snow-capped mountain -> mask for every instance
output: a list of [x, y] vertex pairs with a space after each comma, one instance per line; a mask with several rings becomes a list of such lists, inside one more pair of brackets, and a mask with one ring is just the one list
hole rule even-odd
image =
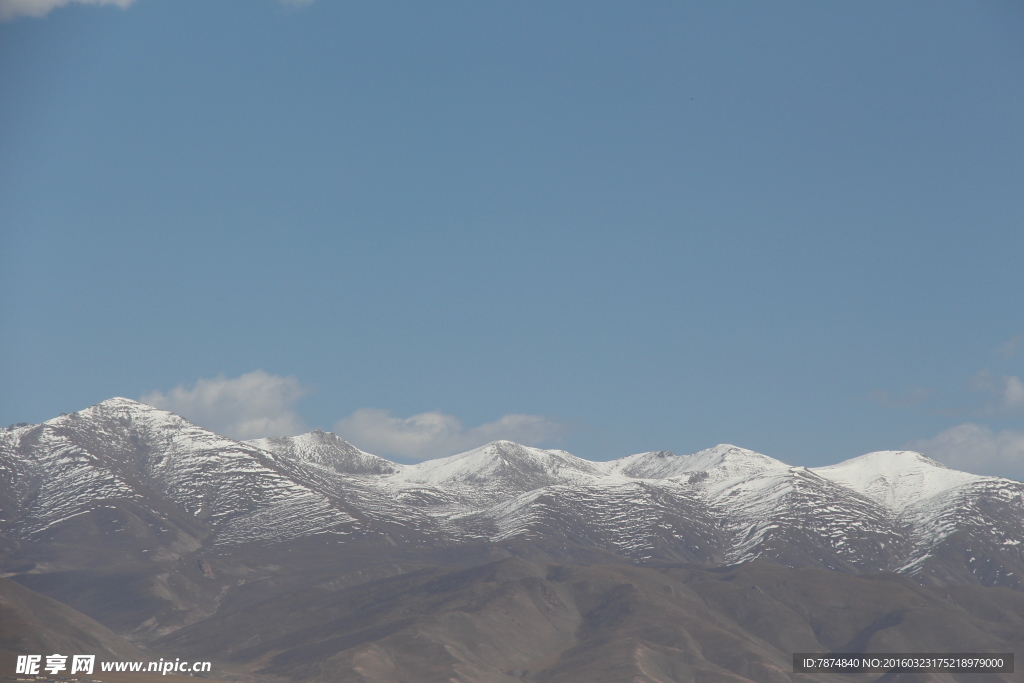
[[931, 498], [947, 490], [986, 479], [981, 476], [953, 470], [919, 453], [908, 451], [882, 451], [867, 454], [833, 465], [811, 469], [816, 474], [867, 496], [893, 511], [898, 512], [917, 502]]
[[877, 502], [903, 532], [908, 542], [905, 560], [894, 570], [920, 578], [943, 582], [966, 578], [988, 585], [1006, 585], [1020, 588], [1024, 554], [1021, 547], [1024, 541], [1024, 484], [1013, 480], [976, 475], [953, 470], [919, 453], [907, 451], [882, 451], [864, 455], [832, 466], [814, 468], [814, 472], [845, 487], [859, 492]]
[[537, 449], [506, 441], [495, 441], [479, 448], [449, 457], [425, 461], [409, 467], [392, 480], [440, 486], [449, 485], [464, 485], [493, 488], [514, 487], [517, 491], [530, 490], [553, 484], [591, 483], [607, 474], [599, 464], [582, 459], [563, 451]]
[[402, 471], [402, 466], [375, 455], [364, 452], [333, 433], [318, 430], [293, 437], [275, 437], [252, 440], [244, 442], [256, 448], [270, 452], [282, 457], [331, 469], [339, 473], [358, 474], [392, 474]]
[[721, 482], [756, 476], [764, 472], [785, 470], [788, 466], [784, 463], [764, 455], [728, 444], [721, 444], [692, 455], [677, 455], [664, 451], [636, 454], [606, 463], [606, 471], [637, 479], [668, 479], [680, 477], [702, 482], [705, 487]]
[[148, 561], [202, 549], [323, 538], [342, 550], [370, 542], [396, 548], [453, 547], [480, 544], [538, 548], [552, 557], [582, 558], [591, 552], [636, 561], [681, 561], [731, 565], [759, 558], [795, 566], [818, 566], [855, 572], [886, 570], [903, 572], [924, 581], [965, 581], [1019, 587], [1024, 568], [1024, 483], [953, 471], [917, 453], [890, 451], [870, 454], [828, 467], [800, 468], [726, 443], [689, 456], [651, 451], [608, 462], [591, 462], [568, 453], [498, 441], [455, 456], [404, 466], [362, 451], [334, 434], [314, 432], [300, 436], [237, 442], [204, 430], [177, 416], [128, 399], [115, 399], [43, 423], [0, 430], [0, 525], [8, 540], [29, 549], [89, 538], [96, 549], [126, 548]]
[[196, 548], [200, 543], [232, 544], [247, 541], [296, 537], [335, 528], [355, 521], [326, 496], [289, 478], [275, 466], [270, 453], [202, 429], [173, 414], [131, 400], [118, 398], [39, 424], [0, 431], [0, 469], [3, 475], [4, 518], [9, 533], [26, 541], [91, 536], [109, 543], [119, 539], [149, 539], [154, 547]]

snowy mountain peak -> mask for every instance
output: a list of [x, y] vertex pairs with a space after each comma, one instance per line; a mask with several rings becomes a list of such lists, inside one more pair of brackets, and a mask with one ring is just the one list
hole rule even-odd
[[114, 412], [119, 412], [127, 414], [143, 414], [172, 416], [179, 419], [187, 419], [170, 411], [133, 399], [122, 397], [115, 397], [103, 401], [78, 412], [78, 414], [87, 414], [91, 413], [110, 414]]
[[532, 488], [578, 480], [589, 480], [606, 475], [601, 467], [595, 463], [577, 457], [564, 451], [539, 449], [525, 446], [509, 441], [495, 441], [478, 448], [449, 457], [425, 461], [405, 468], [398, 477], [404, 481], [433, 484], [452, 483], [472, 484], [513, 485], [518, 488], [528, 486]]
[[159, 430], [173, 430], [184, 428], [197, 432], [202, 432], [208, 439], [222, 441], [232, 441], [226, 438], [192, 423], [177, 414], [132, 399], [121, 397], [114, 397], [75, 412], [63, 414], [42, 424], [51, 427], [72, 426], [76, 428], [85, 428], [112, 429], [127, 429], [133, 424], [147, 424]]
[[788, 471], [791, 467], [783, 462], [757, 452], [728, 444], [721, 444], [686, 457], [686, 471], [691, 481], [699, 481], [702, 486], [716, 488], [730, 481], [751, 479], [769, 473], [775, 472], [779, 473]]
[[117, 396], [107, 399], [91, 407], [96, 407], [115, 408], [119, 407], [135, 409], [154, 409], [153, 406], [129, 398]]
[[675, 476], [685, 471], [686, 461], [686, 456], [679, 456], [667, 451], [654, 451], [635, 454], [608, 462], [606, 466], [607, 470], [610, 474], [619, 474], [630, 478], [647, 479], [663, 479]]
[[147, 404], [132, 399], [121, 397], [113, 397], [79, 411], [62, 415], [46, 422], [49, 423], [69, 417], [98, 417], [119, 414], [125, 416], [137, 414], [144, 414], [161, 413], [170, 416], [174, 414], [159, 409]]
[[334, 433], [317, 430], [293, 437], [270, 437], [245, 442], [279, 456], [312, 464], [339, 472], [351, 474], [393, 474], [403, 470], [402, 466], [375, 455], [364, 452]]
[[785, 470], [789, 466], [782, 462], [748, 449], [743, 449], [730, 443], [719, 443], [718, 445], [691, 455], [660, 458], [655, 454], [647, 461], [661, 461], [666, 463], [663, 467], [653, 467], [651, 472], [658, 471], [660, 479], [685, 475], [691, 478], [693, 474], [700, 473], [700, 480], [710, 483], [754, 476], [772, 470]]
[[[54, 434], [63, 433], [93, 434], [95, 438], [102, 439], [101, 435], [106, 434], [119, 441], [124, 433], [145, 425], [150, 429], [160, 432], [172, 431], [184, 428], [201, 429], [177, 415], [128, 398], [115, 397], [74, 412], [63, 413], [38, 425], [33, 425], [32, 429]], [[211, 432], [207, 432], [211, 438], [225, 439]]]
[[716, 468], [726, 468], [733, 470], [752, 473], [769, 469], [783, 469], [789, 466], [778, 460], [754, 451], [729, 444], [720, 444], [713, 447], [688, 456], [693, 470], [708, 470]]
[[753, 476], [771, 470], [783, 470], [788, 467], [785, 463], [753, 451], [728, 444], [721, 444], [691, 455], [675, 455], [666, 451], [661, 451], [636, 454], [608, 463], [607, 471], [633, 478], [656, 479], [668, 479], [701, 473], [701, 481], [722, 481], [736, 478]]
[[810, 469], [816, 474], [861, 493], [894, 510], [901, 510], [916, 502], [961, 485], [981, 480], [985, 477], [951, 469], [919, 453], [911, 451], [879, 451], [856, 457], [834, 465]]

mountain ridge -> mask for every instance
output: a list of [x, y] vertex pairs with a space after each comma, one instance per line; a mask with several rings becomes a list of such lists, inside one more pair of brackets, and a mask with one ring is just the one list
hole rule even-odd
[[[795, 567], [808, 566], [858, 573], [895, 570], [925, 584], [975, 583], [1020, 589], [1024, 568], [1024, 483], [960, 473], [909, 452], [877, 452], [822, 468], [799, 467], [725, 443], [688, 456], [656, 451], [598, 463], [558, 450], [544, 450], [501, 440], [446, 458], [404, 466], [363, 451], [328, 431], [246, 442], [227, 439], [178, 416], [129, 399], [117, 398], [41, 423], [0, 430], [0, 532], [5, 548], [1, 570], [39, 583], [54, 572], [132, 566], [153, 568], [146, 591], [167, 580], [156, 569], [172, 562], [180, 586], [160, 589], [184, 602], [158, 630], [201, 617], [205, 609], [191, 596], [208, 595], [208, 575], [180, 569], [246, 548], [260, 558], [274, 547], [302, 547], [304, 552], [380, 555], [424, 552], [432, 548], [492, 547], [549, 561], [586, 563], [597, 557], [634, 563], [675, 562], [728, 565], [760, 559]], [[252, 567], [217, 575], [216, 581], [236, 581], [252, 572], [262, 576], [274, 562], [257, 560]]]
[[[733, 619], [761, 598], [760, 585], [770, 575], [790, 586], [803, 571], [831, 570], [869, 588], [877, 576], [956, 595], [957, 586], [1024, 593], [1024, 483], [955, 472], [916, 453], [879, 451], [823, 468], [799, 467], [726, 443], [686, 456], [660, 450], [597, 463], [567, 453], [500, 441], [445, 458], [404, 466], [367, 453], [329, 432], [243, 442], [225, 438], [168, 412], [120, 397], [38, 424], [0, 429], [0, 575], [70, 607], [139, 643], [162, 643], [196, 655], [214, 646], [227, 624], [244, 624], [245, 640], [231, 645], [233, 662], [302, 680], [368, 670], [383, 678], [433, 662], [439, 680], [522, 680], [569, 680], [585, 659], [604, 657], [603, 638], [625, 633], [637, 647], [615, 650], [614, 666], [639, 659], [672, 680], [701, 669], [715, 680], [763, 680], [768, 668], [781, 666], [777, 653], [766, 655], [763, 623]], [[658, 573], [675, 568], [712, 589], [732, 596], [709, 614], [749, 647], [742, 663], [706, 660], [688, 645], [664, 647], [629, 610], [650, 610], [664, 594], [683, 615], [690, 609], [671, 596], [688, 595], [690, 578], [677, 584]], [[303, 640], [315, 635], [302, 616], [280, 612], [298, 599], [333, 631], [307, 647]], [[506, 647], [487, 624], [505, 622], [512, 612], [521, 643], [492, 658], [487, 649]], [[548, 662], [526, 656], [536, 628], [558, 640]], [[690, 635], [676, 630], [677, 644], [700, 638], [703, 646], [718, 647], [721, 633], [692, 622]], [[419, 602], [415, 617], [386, 597], [391, 586], [404, 585]], [[364, 628], [360, 600], [380, 595], [381, 622]], [[817, 627], [764, 603], [765, 611], [813, 634]], [[898, 616], [887, 615], [882, 599], [866, 619], [895, 619], [887, 632], [898, 633]], [[757, 575], [739, 592], [714, 577]], [[475, 646], [477, 626], [487, 635], [483, 651]], [[595, 593], [586, 586], [593, 579], [605, 586]], [[626, 631], [607, 630], [618, 619]], [[274, 615], [291, 625], [281, 631]], [[449, 598], [462, 607], [446, 611]], [[542, 624], [555, 614], [559, 624]]]
[[[598, 474], [621, 474], [631, 479], [664, 479], [720, 467], [743, 474], [750, 470], [794, 467], [774, 458], [725, 442], [693, 454], [678, 455], [668, 451], [641, 452], [606, 461], [592, 461], [561, 450], [540, 449], [505, 440], [496, 440], [461, 453], [421, 461], [411, 465], [404, 465], [364, 451], [334, 433], [317, 429], [294, 436], [274, 437], [238, 441], [217, 435], [221, 441], [245, 445], [280, 456], [284, 455], [351, 474], [399, 474], [411, 481], [430, 483], [446, 480], [446, 475], [430, 476], [434, 470], [450, 471], [448, 476], [471, 479], [476, 475], [451, 465], [470, 460], [479, 455], [519, 456], [520, 461], [533, 460], [536, 465], [543, 459], [568, 465], [568, 470]], [[867, 453], [830, 465], [806, 468], [824, 477], [848, 486], [867, 487], [866, 476], [883, 477], [897, 473], [906, 474], [908, 462], [946, 473], [949, 485], [928, 489], [931, 495], [964, 482], [1006, 478], [977, 475], [954, 470], [915, 451], [884, 450]], [[130, 412], [156, 413], [209, 434], [217, 433], [202, 428], [175, 414], [132, 399], [113, 397], [82, 410], [64, 414], [37, 424], [18, 423], [0, 431], [10, 434], [59, 423], [96, 409], [110, 409]], [[867, 473], [849, 472], [862, 464]], [[919, 467], [910, 474], [917, 477], [923, 469]], [[661, 461], [657, 467], [647, 463]]]

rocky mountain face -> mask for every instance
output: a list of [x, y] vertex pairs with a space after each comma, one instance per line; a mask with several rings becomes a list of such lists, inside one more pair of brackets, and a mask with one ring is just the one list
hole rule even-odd
[[[1021, 591], [1024, 569], [1024, 483], [954, 471], [913, 452], [880, 452], [821, 468], [796, 467], [748, 450], [724, 444], [695, 454], [641, 453], [609, 462], [591, 462], [562, 451], [537, 449], [500, 441], [454, 456], [407, 466], [389, 462], [326, 432], [244, 442], [226, 439], [170, 413], [127, 399], [113, 399], [43, 423], [0, 429], [0, 570], [22, 585], [56, 599], [138, 641], [189, 649], [186, 633], [202, 633], [230, 616], [244, 622], [282, 596], [319, 595], [316, 590], [352, 596], [371, 586], [458, 573], [517, 557], [550, 580], [547, 567], [634, 566], [635, 572], [683, 562], [708, 567], [748, 566], [834, 570], [853, 576], [892, 572], [919, 586], [973, 585]], [[336, 642], [352, 670], [412, 666], [381, 643], [418, 621], [414, 620], [359, 636], [339, 630]], [[587, 608], [552, 583], [545, 590], [569, 607], [559, 633], [581, 633]], [[237, 654], [244, 666], [298, 676], [315, 676], [280, 662]], [[510, 668], [553, 677], [565, 652], [544, 662], [506, 662]], [[355, 641], [380, 645], [359, 655], [340, 645]], [[261, 631], [245, 642], [272, 639]], [[662, 581], [651, 573], [641, 583]], [[270, 628], [262, 616], [251, 623]]]

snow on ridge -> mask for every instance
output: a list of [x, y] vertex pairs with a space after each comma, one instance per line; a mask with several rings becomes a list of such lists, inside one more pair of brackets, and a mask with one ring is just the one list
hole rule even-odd
[[[266, 455], [281, 455], [346, 474], [382, 476], [392, 485], [420, 484], [429, 486], [500, 487], [514, 482], [517, 492], [552, 484], [596, 484], [642, 479], [659, 480], [673, 479], [698, 485], [709, 493], [732, 481], [784, 470], [790, 466], [766, 455], [724, 443], [686, 456], [662, 451], [635, 454], [607, 462], [593, 462], [563, 451], [534, 448], [499, 440], [461, 454], [404, 466], [363, 451], [332, 433], [316, 431], [294, 437], [237, 442], [192, 424], [180, 416], [128, 398], [114, 397], [78, 412], [51, 419], [41, 425], [52, 428], [71, 427], [80, 420], [108, 422], [102, 432], [142, 421], [171, 456], [192, 459], [216, 452], [254, 455], [249, 449]], [[882, 451], [864, 455], [834, 465], [809, 469], [813, 473], [870, 498], [896, 512], [913, 503], [951, 488], [989, 478], [952, 470], [920, 454], [908, 451]], [[5, 432], [5, 438], [14, 440], [33, 425]]]
[[619, 474], [625, 477], [641, 479], [660, 479], [673, 476], [684, 470], [679, 467], [684, 464], [686, 456], [680, 456], [668, 451], [653, 451], [634, 454], [605, 463], [605, 470], [611, 474]]
[[707, 484], [755, 476], [768, 472], [786, 470], [789, 466], [782, 462], [751, 450], [737, 447], [730, 444], [721, 444], [690, 455], [676, 455], [666, 451], [661, 451], [636, 454], [607, 463], [607, 472], [635, 479], [661, 479], [686, 478], [692, 481]]
[[[288, 529], [304, 528], [298, 517], [307, 516], [308, 524], [321, 525], [326, 516], [339, 523], [351, 518], [331, 508], [327, 498], [275, 470], [270, 453], [206, 430], [177, 415], [131, 399], [116, 397], [76, 412], [65, 414], [33, 427], [32, 461], [40, 480], [39, 495], [27, 500], [20, 512], [27, 532], [39, 533], [93, 508], [97, 499], [128, 499], [148, 506], [147, 496], [152, 494], [214, 524], [272, 509], [291, 510]], [[0, 462], [17, 452], [21, 438], [29, 433], [21, 429], [0, 442]]]
[[691, 455], [676, 455], [666, 451], [641, 453], [606, 462], [589, 461], [562, 450], [547, 450], [525, 446], [509, 441], [495, 441], [475, 449], [448, 457], [428, 460], [406, 467], [394, 480], [436, 485], [448, 482], [469, 483], [484, 483], [490, 478], [517, 471], [542, 476], [554, 483], [620, 483], [640, 479], [667, 479], [711, 471], [715, 481], [755, 475], [762, 472], [787, 469], [785, 463], [756, 452], [727, 444], [722, 444]]
[[95, 508], [97, 500], [127, 499], [159, 516], [170, 502], [210, 527], [214, 546], [331, 533], [343, 537], [361, 525], [383, 524], [452, 540], [535, 538], [550, 531], [643, 559], [662, 541], [679, 550], [692, 527], [705, 534], [708, 553], [721, 553], [727, 562], [820, 551], [837, 562], [917, 572], [940, 542], [955, 532], [976, 533], [1008, 547], [1023, 543], [1024, 483], [954, 471], [912, 451], [882, 451], [819, 468], [794, 467], [759, 453], [724, 443], [688, 456], [662, 451], [636, 454], [608, 462], [593, 462], [568, 453], [499, 441], [449, 457], [403, 467], [362, 451], [334, 434], [317, 431], [295, 437], [238, 442], [198, 427], [179, 416], [130, 399], [115, 398], [41, 424], [0, 430], [0, 475], [6, 478], [10, 499], [19, 502], [17, 533], [36, 538]]
[[[43, 498], [55, 502], [60, 489], [75, 493], [52, 509], [67, 507], [69, 515], [85, 503], [89, 490], [100, 489], [99, 474], [108, 496], [129, 496], [135, 484], [123, 477], [117, 463], [131, 461], [151, 484], [188, 512], [202, 510], [210, 520], [225, 520], [235, 515], [268, 514], [270, 509], [307, 510], [331, 508], [325, 496], [378, 506], [389, 515], [443, 518], [479, 511], [545, 486], [588, 486], [596, 496], [611, 495], [604, 487], [645, 480], [662, 486], [684, 488], [712, 505], [732, 523], [748, 524], [789, 503], [802, 476], [798, 469], [834, 483], [895, 513], [923, 500], [946, 501], [937, 495], [968, 483], [998, 480], [952, 470], [913, 452], [879, 452], [825, 467], [795, 469], [775, 459], [726, 443], [683, 457], [664, 452], [638, 454], [608, 462], [593, 462], [562, 451], [537, 449], [509, 441], [496, 441], [454, 456], [403, 467], [364, 452], [333, 433], [316, 431], [293, 437], [238, 442], [203, 429], [178, 416], [132, 399], [116, 397], [39, 425], [5, 431], [0, 441], [0, 455], [15, 465], [14, 448], [21, 435], [42, 426], [39, 461], [55, 479]], [[907, 511], [914, 520], [929, 517], [939, 509], [931, 506]], [[127, 434], [141, 436], [148, 445], [143, 453]], [[50, 524], [57, 516], [40, 513], [40, 521]], [[344, 514], [323, 513], [336, 522], [347, 518]], [[286, 455], [295, 462], [292, 466], [270, 454]], [[317, 466], [301, 471], [315, 473], [298, 477], [303, 463]]]
[[65, 414], [47, 421], [43, 424], [49, 424], [60, 420], [77, 416], [96, 417], [118, 411], [122, 416], [128, 416], [134, 414], [144, 414], [150, 417], [163, 417], [170, 419], [188, 421], [176, 414], [133, 399], [122, 397], [114, 397], [100, 402], [82, 410]]
[[340, 472], [354, 474], [395, 474], [405, 468], [401, 465], [361, 450], [334, 433], [316, 430], [292, 437], [271, 437], [246, 441], [244, 443], [280, 456], [313, 464]]
[[959, 486], [984, 480], [990, 478], [951, 469], [915, 451], [878, 451], [853, 458], [834, 465], [812, 468], [812, 472], [864, 495], [895, 511], [900, 511], [913, 504]]
[[788, 464], [757, 452], [727, 444], [721, 444], [686, 457], [689, 457], [691, 471], [719, 471], [721, 479], [755, 475], [770, 471], [782, 471], [791, 468]]
[[601, 464], [588, 461], [561, 450], [546, 450], [525, 446], [509, 441], [495, 441], [475, 449], [444, 458], [429, 460], [405, 467], [402, 471], [390, 477], [396, 481], [439, 485], [446, 483], [486, 483], [491, 480], [515, 478], [525, 484], [540, 482], [540, 484], [573, 481], [588, 481], [607, 476]]

